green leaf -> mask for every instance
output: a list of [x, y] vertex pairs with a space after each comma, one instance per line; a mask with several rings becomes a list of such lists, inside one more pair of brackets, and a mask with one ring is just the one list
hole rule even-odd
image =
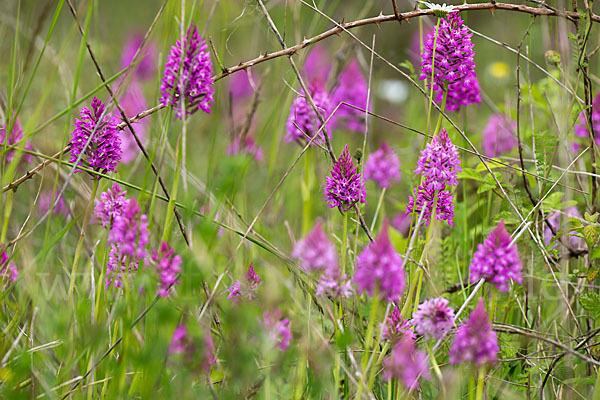
[[[486, 160], [486, 163], [490, 170], [497, 168], [505, 166], [492, 160]], [[488, 167], [487, 169], [486, 166], [483, 162], [481, 162], [476, 166], [476, 171], [479, 172], [488, 171]]]
[[588, 292], [584, 294], [579, 298], [580, 305], [589, 313], [595, 318], [599, 318], [597, 317], [600, 316], [600, 294], [593, 292]]
[[587, 213], [587, 210], [584, 214], [584, 219], [589, 222], [594, 223], [596, 223], [598, 219], [599, 214], [597, 212], [591, 215]]
[[552, 160], [558, 140], [556, 136], [552, 135], [549, 131], [543, 131], [534, 133], [535, 147], [535, 157], [537, 162], [538, 172], [545, 177], [552, 165]]
[[399, 64], [399, 66], [405, 68], [410, 71], [411, 76], [412, 75], [415, 74], [415, 71], [413, 66], [411, 62], [407, 60], [405, 60], [405, 61]]
[[583, 235], [590, 250], [597, 246], [598, 242], [598, 239], [600, 235], [600, 225], [598, 224], [591, 224], [593, 225], [588, 225], [583, 228]]
[[474, 169], [470, 168], [463, 168], [462, 171], [457, 174], [457, 178], [462, 179], [468, 179], [475, 180], [480, 182], [484, 182], [484, 178]]
[[561, 209], [561, 205], [562, 199], [564, 194], [561, 192], [554, 192], [546, 197], [543, 201], [543, 204], [544, 208], [549, 208], [557, 210]]

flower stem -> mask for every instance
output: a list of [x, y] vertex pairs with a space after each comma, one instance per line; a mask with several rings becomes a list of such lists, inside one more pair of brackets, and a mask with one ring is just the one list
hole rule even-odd
[[[441, 111], [445, 111], [445, 107], [447, 99], [448, 91], [448, 82], [446, 82], [445, 85], [443, 92], [443, 98], [441, 107]], [[436, 126], [433, 136], [435, 136], [439, 131], [441, 127], [442, 121], [442, 113], [440, 112], [438, 116], [438, 120]]]
[[377, 219], [386, 191], [387, 188], [383, 188], [381, 192], [373, 219], [370, 228], [371, 232], [373, 232]]
[[436, 25], [434, 43], [432, 59], [432, 71], [430, 83], [430, 91], [428, 111], [427, 118], [427, 127], [426, 131], [429, 135], [430, 123], [430, 119], [433, 100], [433, 83], [435, 68], [434, 70], [435, 64], [435, 54], [439, 29], [441, 18], [439, 17]]
[[380, 302], [378, 290], [376, 289], [374, 292], [369, 315], [367, 331], [365, 338], [365, 342], [364, 351], [362, 362], [362, 370], [363, 372], [360, 380], [357, 394], [356, 399], [361, 399], [366, 384], [365, 380], [368, 371], [366, 370], [369, 358], [369, 354], [373, 343], [373, 335], [375, 322], [377, 318], [377, 310]]
[[475, 400], [482, 400], [483, 398], [483, 391], [485, 372], [485, 367], [481, 367], [478, 372], [477, 388], [476, 392], [476, 396]]
[[311, 199], [312, 179], [311, 181], [312, 168], [311, 151], [306, 151], [304, 155], [305, 169], [305, 173], [304, 180], [301, 186], [301, 191], [303, 203], [303, 223], [302, 227], [303, 237], [307, 234], [310, 227], [311, 221]]
[[92, 193], [88, 204], [85, 211], [79, 240], [76, 249], [71, 272], [70, 277], [70, 281], [68, 293], [68, 297], [69, 303], [71, 303], [74, 287], [78, 265], [79, 260], [84, 241], [86, 231], [89, 220], [94, 203], [99, 183], [99, 179], [94, 179], [93, 184]]

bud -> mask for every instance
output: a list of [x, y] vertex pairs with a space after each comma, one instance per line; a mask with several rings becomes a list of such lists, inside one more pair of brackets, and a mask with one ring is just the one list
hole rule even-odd
[[549, 50], [545, 52], [545, 58], [547, 63], [556, 65], [557, 66], [559, 65], [561, 61], [561, 54], [553, 50]]

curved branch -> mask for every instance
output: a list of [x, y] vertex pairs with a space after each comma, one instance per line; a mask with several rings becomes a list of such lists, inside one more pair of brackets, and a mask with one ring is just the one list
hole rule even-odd
[[[430, 9], [420, 9], [402, 13], [377, 16], [350, 22], [342, 22], [339, 25], [309, 39], [305, 39], [294, 46], [278, 51], [270, 53], [266, 53], [248, 61], [242, 62], [235, 66], [223, 69], [223, 71], [213, 77], [215, 81], [219, 80], [231, 74], [240, 70], [245, 69], [266, 61], [283, 56], [289, 56], [295, 54], [300, 50], [331, 36], [340, 34], [345, 30], [361, 26], [391, 21], [407, 21], [412, 18], [420, 17], [434, 14], [434, 11]], [[494, 2], [489, 3], [471, 4], [466, 4], [456, 7], [457, 11], [486, 10], [502, 10], [518, 12], [539, 16], [553, 16], [576, 20], [582, 18], [581, 14], [571, 11], [530, 7], [525, 5]], [[592, 14], [590, 19], [594, 22], [600, 22], [600, 16]]]

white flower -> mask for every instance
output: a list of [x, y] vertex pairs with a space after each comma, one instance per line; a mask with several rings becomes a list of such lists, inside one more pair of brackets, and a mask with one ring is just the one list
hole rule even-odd
[[442, 17], [452, 12], [453, 12], [457, 11], [456, 7], [452, 5], [447, 5], [444, 3], [440, 5], [440, 4], [431, 3], [419, 0], [416, 0], [420, 3], [424, 5], [429, 9], [433, 10], [435, 15], [439, 17]]

